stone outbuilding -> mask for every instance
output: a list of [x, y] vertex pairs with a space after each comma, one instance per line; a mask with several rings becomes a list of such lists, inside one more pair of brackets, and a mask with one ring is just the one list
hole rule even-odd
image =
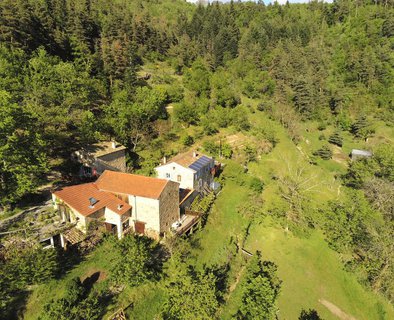
[[111, 170], [115, 171], [126, 172], [126, 147], [119, 144], [114, 141], [103, 141], [85, 147], [77, 151], [72, 154], [72, 159], [82, 164], [81, 166], [79, 175], [87, 177], [97, 176], [101, 174], [106, 170]]

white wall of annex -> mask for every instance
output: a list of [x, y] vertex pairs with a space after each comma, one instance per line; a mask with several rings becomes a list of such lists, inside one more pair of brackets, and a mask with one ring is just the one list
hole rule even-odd
[[[158, 178], [170, 180], [176, 182], [180, 183], [180, 188], [187, 189], [193, 189], [194, 187], [194, 173], [193, 171], [178, 164], [174, 163], [169, 163], [167, 164], [156, 168]], [[178, 175], [182, 176], [181, 177], [181, 181], [179, 182], [178, 179]], [[169, 174], [169, 178], [168, 179], [167, 174]]]

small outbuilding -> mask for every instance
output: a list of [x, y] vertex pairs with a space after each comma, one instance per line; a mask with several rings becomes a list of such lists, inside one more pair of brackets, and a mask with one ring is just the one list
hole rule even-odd
[[126, 172], [126, 147], [119, 144], [114, 141], [103, 141], [85, 147], [77, 151], [72, 154], [72, 159], [80, 163], [81, 165], [79, 176], [92, 177], [101, 175], [105, 170], [109, 170], [122, 172]]
[[363, 158], [368, 158], [372, 157], [372, 152], [364, 150], [353, 149], [351, 152], [350, 156], [353, 161], [356, 160]]

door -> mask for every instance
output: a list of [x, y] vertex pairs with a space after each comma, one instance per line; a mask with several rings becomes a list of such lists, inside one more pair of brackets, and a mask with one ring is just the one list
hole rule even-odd
[[145, 231], [145, 224], [144, 222], [136, 221], [135, 220], [134, 227], [135, 231], [138, 235], [139, 234], [143, 235]]
[[107, 223], [105, 223], [106, 231], [112, 234], [116, 235], [117, 233], [117, 226], [113, 224]]

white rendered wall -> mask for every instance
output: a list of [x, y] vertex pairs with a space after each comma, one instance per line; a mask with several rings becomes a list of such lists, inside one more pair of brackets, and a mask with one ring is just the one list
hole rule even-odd
[[[165, 179], [180, 183], [180, 188], [187, 189], [194, 189], [195, 185], [194, 178], [194, 170], [184, 167], [176, 163], [169, 163], [156, 168], [158, 178]], [[178, 181], [178, 175], [182, 176], [181, 177], [181, 182]], [[169, 177], [166, 175], [169, 174]]]

